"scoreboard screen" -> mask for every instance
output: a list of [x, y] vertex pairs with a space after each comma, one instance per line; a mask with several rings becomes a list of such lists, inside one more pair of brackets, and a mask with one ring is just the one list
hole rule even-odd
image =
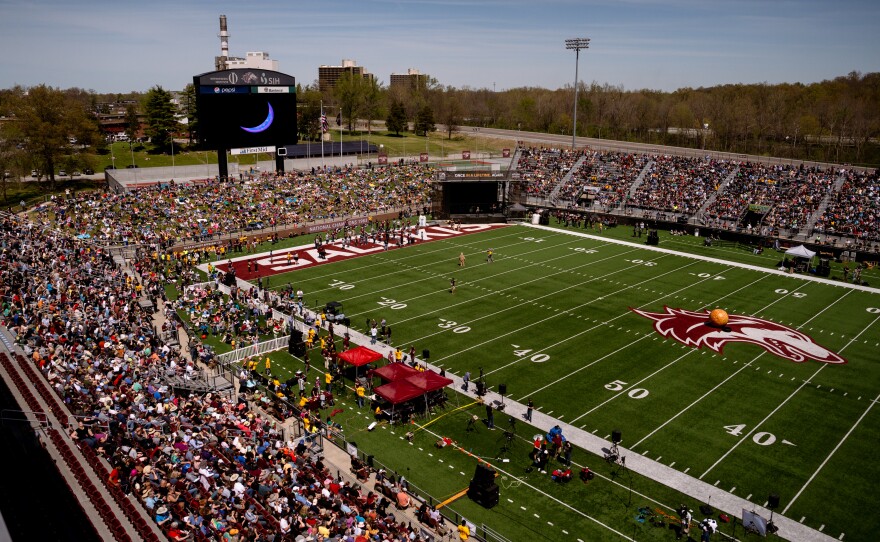
[[262, 70], [242, 70], [238, 69], [210, 73], [194, 77], [194, 85], [196, 89], [200, 139], [207, 148], [226, 149], [247, 147], [291, 145], [297, 143], [296, 106], [296, 89], [293, 77], [278, 73]]

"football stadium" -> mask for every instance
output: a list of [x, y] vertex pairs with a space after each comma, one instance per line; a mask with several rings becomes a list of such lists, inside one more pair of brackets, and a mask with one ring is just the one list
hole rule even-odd
[[[222, 55], [176, 99], [190, 102], [197, 129], [157, 132], [131, 107], [101, 113], [109, 164], [93, 185], [57, 185], [53, 150], [26, 183], [3, 180], [5, 208], [0, 213], [0, 422], [0, 440], [11, 455], [0, 503], [0, 539], [138, 541], [260, 542], [721, 540], [860, 541], [877, 540], [880, 469], [870, 452], [880, 439], [880, 172], [871, 166], [795, 154], [797, 144], [858, 155], [876, 143], [876, 126], [845, 140], [836, 129], [844, 112], [808, 134], [795, 132], [756, 154], [707, 148], [722, 123], [672, 130], [683, 146], [592, 137], [578, 131], [578, 75], [573, 114], [524, 132], [520, 120], [446, 115], [447, 147], [430, 148], [436, 127], [428, 105], [405, 112], [391, 92], [387, 120], [374, 128], [378, 107], [344, 110], [343, 100], [321, 85], [359, 85], [371, 75], [352, 61], [320, 68], [320, 79], [305, 88], [276, 66], [258, 67], [228, 53], [226, 17], [221, 15]], [[23, 116], [1, 117], [0, 159], [31, 147]], [[406, 91], [444, 90], [411, 68]], [[139, 129], [152, 146], [136, 165], [134, 136]], [[88, 145], [64, 133], [57, 146], [84, 151]], [[565, 40], [579, 54], [590, 39]], [[518, 111], [535, 106], [523, 97]]]

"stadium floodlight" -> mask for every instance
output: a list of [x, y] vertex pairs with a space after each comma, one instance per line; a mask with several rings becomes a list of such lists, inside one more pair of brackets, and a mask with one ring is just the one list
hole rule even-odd
[[589, 47], [590, 38], [576, 38], [572, 39], [565, 39], [565, 45], [567, 50], [575, 50], [576, 54], [575, 87], [575, 92], [572, 135], [572, 151], [575, 147], [576, 129], [578, 100], [578, 74], [579, 52], [582, 49], [588, 49]]

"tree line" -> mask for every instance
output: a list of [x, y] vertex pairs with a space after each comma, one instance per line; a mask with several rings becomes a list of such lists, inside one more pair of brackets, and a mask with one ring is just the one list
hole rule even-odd
[[[609, 84], [581, 83], [578, 92], [577, 135], [609, 139], [808, 160], [876, 166], [880, 163], [880, 73], [853, 73], [816, 83], [734, 84], [669, 91], [629, 90]], [[574, 93], [573, 87], [552, 90], [538, 87], [523, 87], [500, 91], [444, 86], [431, 78], [420, 79], [416, 85], [386, 88], [376, 80], [344, 74], [332, 89], [320, 91], [317, 83], [297, 86], [299, 140], [317, 140], [322, 132], [321, 115], [348, 132], [374, 130], [374, 121], [384, 121], [386, 131], [396, 134], [412, 131], [421, 136], [442, 125], [448, 138], [454, 137], [462, 125], [559, 134], [571, 134]], [[132, 137], [143, 129], [153, 152], [168, 152], [172, 137], [187, 136], [196, 147], [200, 138], [195, 89], [187, 84], [175, 102], [173, 93], [157, 85], [144, 93], [104, 94], [78, 88], [60, 89], [44, 85], [0, 89], [0, 170], [21, 174], [33, 170], [53, 182], [57, 168], [88, 169], [92, 153], [107, 152], [99, 120], [110, 104], [126, 103], [124, 124]]]

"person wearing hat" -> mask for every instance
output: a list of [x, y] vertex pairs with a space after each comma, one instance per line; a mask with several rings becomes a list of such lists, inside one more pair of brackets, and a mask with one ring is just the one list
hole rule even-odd
[[155, 520], [160, 527], [166, 524], [171, 521], [171, 514], [166, 506], [162, 505], [156, 511]]

